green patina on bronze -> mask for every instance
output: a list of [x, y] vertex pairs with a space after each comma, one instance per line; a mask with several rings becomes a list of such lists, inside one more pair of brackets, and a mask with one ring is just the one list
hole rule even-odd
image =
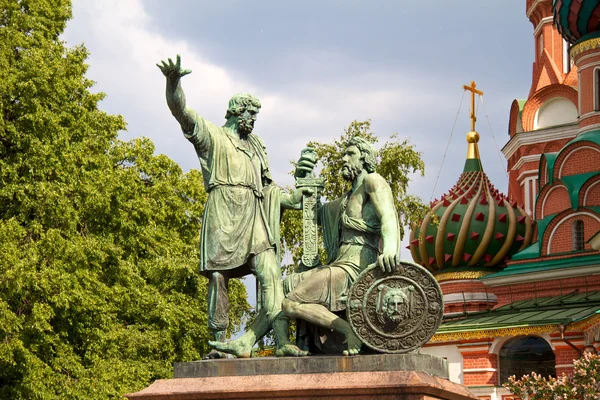
[[[282, 208], [299, 208], [302, 193], [297, 191], [290, 195], [273, 186], [264, 144], [252, 131], [261, 105], [258, 99], [249, 94], [236, 94], [229, 102], [225, 126], [218, 126], [205, 120], [187, 106], [184, 93], [181, 87], [181, 78], [192, 72], [181, 68], [180, 56], [174, 62], [170, 59], [157, 65], [166, 77], [166, 97], [168, 106], [181, 127], [186, 138], [193, 144], [202, 168], [203, 181], [208, 197], [203, 216], [200, 249], [200, 271], [209, 278], [208, 304], [209, 314], [209, 326], [216, 341], [208, 342], [217, 350], [233, 354], [239, 357], [250, 357], [251, 347], [273, 327], [278, 347], [277, 355], [299, 356], [307, 354], [290, 343], [288, 336], [288, 320], [281, 311], [283, 291], [278, 260], [280, 256], [279, 233], [279, 219]], [[263, 289], [262, 308], [242, 339], [224, 344], [224, 332], [228, 324], [227, 315], [228, 309], [227, 282], [229, 278], [244, 275], [251, 272], [255, 274]], [[220, 356], [213, 352], [211, 356]]]

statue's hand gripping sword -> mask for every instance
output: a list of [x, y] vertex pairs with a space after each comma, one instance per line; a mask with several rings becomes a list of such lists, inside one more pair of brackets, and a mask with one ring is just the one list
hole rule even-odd
[[[301, 260], [305, 267], [313, 267], [319, 264], [319, 251], [317, 214], [318, 212], [317, 205], [319, 197], [319, 190], [325, 186], [322, 178], [315, 177], [314, 173], [310, 172], [303, 177], [296, 177], [296, 188], [311, 188], [313, 193], [309, 195], [303, 193], [302, 200], [303, 226], [303, 254]], [[304, 159], [310, 160], [314, 165], [317, 159], [316, 153], [312, 148], [308, 148], [302, 151], [301, 160]]]

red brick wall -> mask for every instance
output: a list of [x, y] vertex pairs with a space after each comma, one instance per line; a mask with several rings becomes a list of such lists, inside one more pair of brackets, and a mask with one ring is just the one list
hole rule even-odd
[[528, 100], [523, 109], [522, 116], [522, 120], [524, 131], [532, 131], [534, 128], [534, 122], [536, 113], [543, 104], [553, 98], [561, 97], [570, 100], [573, 104], [577, 105], [578, 101], [578, 95], [576, 90], [572, 87], [560, 84], [552, 84], [545, 87], [533, 94]]
[[[463, 370], [464, 384], [468, 386], [498, 386], [498, 358], [497, 354], [489, 354], [488, 351], [477, 353], [467, 352], [463, 352], [463, 349], [459, 348], [463, 356]], [[470, 369], [494, 369], [497, 371], [472, 371], [474, 372], [464, 371]]]
[[[577, 212], [570, 210], [562, 214], [558, 214], [548, 226], [544, 234], [544, 238], [542, 244], [541, 255], [548, 255], [573, 251], [573, 222], [581, 219], [584, 223], [584, 241], [588, 241], [592, 236], [600, 230], [600, 216], [596, 213], [590, 210], [585, 210], [586, 214], [581, 213], [585, 211], [581, 209]], [[589, 244], [585, 244], [585, 250], [593, 250]], [[590, 214], [595, 215], [593, 218]]]
[[599, 174], [591, 178], [584, 184], [580, 190], [579, 197], [579, 205], [590, 207], [591, 206], [600, 206], [600, 172]]
[[584, 143], [578, 143], [568, 148], [570, 150], [565, 157], [559, 156], [561, 163], [555, 165], [555, 176], [561, 177], [599, 171], [600, 173], [600, 146], [593, 146], [589, 143], [582, 142]]
[[[582, 53], [576, 57], [575, 61], [578, 66], [579, 72], [579, 86], [581, 103], [580, 106], [580, 114], [583, 115], [594, 111], [594, 100], [593, 93], [594, 89], [593, 78], [595, 66], [590, 65], [599, 61], [600, 61], [600, 51], [597, 49], [593, 49]], [[582, 59], [584, 56], [589, 58]]]
[[470, 280], [446, 281], [441, 282], [440, 286], [444, 295], [448, 294], [466, 292], [484, 292], [488, 289], [482, 282], [476, 279]]
[[558, 296], [570, 293], [576, 290], [583, 292], [587, 291], [600, 291], [600, 275], [592, 275], [563, 279], [559, 279], [530, 283], [515, 284], [491, 288], [499, 299], [496, 308], [519, 300], [525, 300], [544, 297], [554, 296]]
[[541, 192], [536, 203], [536, 218], [541, 219], [546, 216], [558, 213], [567, 209], [571, 208], [571, 205], [568, 191], [560, 182], [553, 185], [544, 187]]
[[[516, 100], [515, 99], [511, 105], [511, 107], [509, 115], [509, 136], [511, 137], [515, 135], [518, 128], [517, 123], [518, 119], [519, 109], [518, 101]], [[520, 128], [522, 129], [522, 125]]]

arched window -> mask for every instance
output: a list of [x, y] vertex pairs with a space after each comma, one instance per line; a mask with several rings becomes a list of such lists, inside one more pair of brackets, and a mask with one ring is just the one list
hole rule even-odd
[[585, 246], [584, 235], [585, 232], [584, 227], [584, 222], [581, 220], [577, 220], [573, 222], [572, 237], [572, 247], [574, 251], [580, 251], [584, 250]]
[[540, 337], [534, 336], [520, 336], [507, 341], [500, 351], [499, 356], [500, 380], [500, 384], [507, 382], [509, 376], [514, 375], [519, 378], [526, 374], [530, 374], [534, 372], [543, 376], [549, 376], [556, 377], [556, 364], [554, 352], [547, 341]]

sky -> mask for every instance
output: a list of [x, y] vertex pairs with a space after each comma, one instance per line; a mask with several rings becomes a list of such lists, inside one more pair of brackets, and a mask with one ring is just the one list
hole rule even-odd
[[[465, 134], [470, 130], [469, 99], [462, 86], [474, 80], [484, 93], [483, 102], [478, 101], [477, 131], [481, 134], [480, 149], [483, 167], [496, 187], [507, 193], [506, 161], [498, 151], [507, 143], [509, 108], [514, 99], [528, 97], [534, 54], [533, 27], [525, 15], [525, 0], [418, 0], [344, 0], [166, 0], [73, 0], [73, 16], [62, 38], [71, 46], [84, 44], [90, 52], [88, 77], [97, 83], [92, 90], [107, 93], [99, 107], [110, 113], [123, 115], [129, 127], [119, 135], [124, 140], [145, 136], [155, 142], [156, 152], [168, 155], [186, 171], [200, 166], [192, 145], [183, 136], [177, 122], [171, 115], [165, 101], [165, 80], [155, 63], [181, 55], [182, 67], [193, 71], [181, 80], [189, 104], [200, 116], [222, 125], [229, 97], [238, 92], [251, 92], [263, 103], [254, 131], [264, 140], [275, 180], [280, 186], [293, 185], [290, 161], [298, 158], [303, 147], [311, 140], [330, 142], [339, 137], [352, 120], [370, 120], [382, 146], [395, 132], [402, 139], [408, 139], [421, 154], [426, 166], [425, 177], [413, 176], [409, 191], [427, 202], [438, 197], [454, 185], [462, 171], [467, 149]], [[403, 248], [401, 258], [410, 259], [410, 253]]]

